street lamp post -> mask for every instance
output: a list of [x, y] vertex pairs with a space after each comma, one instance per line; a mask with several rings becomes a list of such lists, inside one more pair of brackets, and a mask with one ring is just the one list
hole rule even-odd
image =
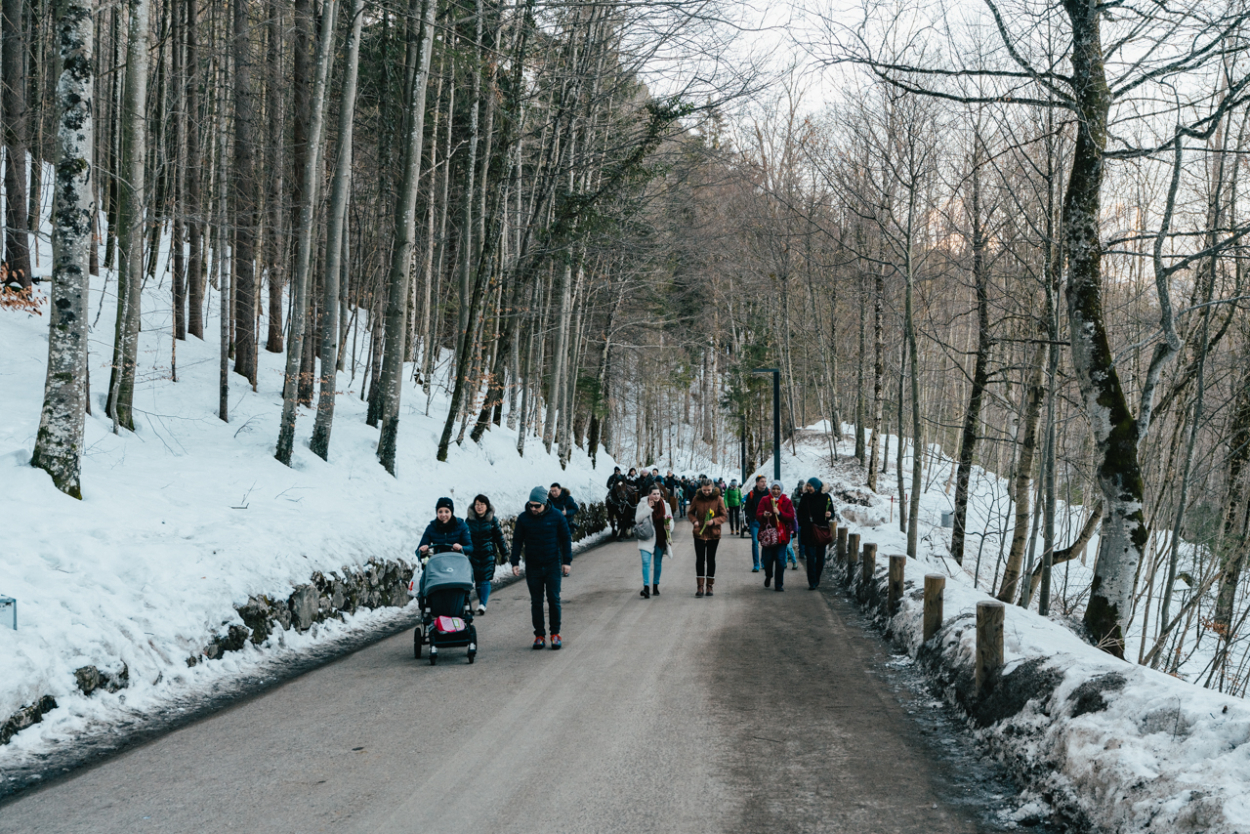
[[780, 481], [781, 477], [780, 452], [781, 445], [780, 422], [780, 395], [779, 368], [762, 368], [752, 371], [760, 374], [771, 373], [773, 377], [773, 436], [774, 480]]

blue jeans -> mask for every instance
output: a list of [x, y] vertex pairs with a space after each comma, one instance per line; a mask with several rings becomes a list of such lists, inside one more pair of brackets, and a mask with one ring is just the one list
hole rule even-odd
[[797, 560], [794, 548], [793, 538], [786, 546], [786, 560], [788, 563], [797, 567]]
[[[645, 586], [659, 585], [662, 568], [662, 558], [665, 550], [661, 548], [654, 551], [640, 550], [642, 575]], [[653, 564], [655, 569], [652, 571]]]
[[527, 566], [526, 579], [531, 598], [531, 611], [534, 633], [538, 637], [545, 637], [543, 604], [544, 594], [548, 603], [551, 633], [560, 634], [561, 618], [560, 591], [562, 566], [558, 561], [553, 564], [540, 567]]
[[750, 522], [750, 533], [752, 544], [753, 568], [757, 570], [761, 567], [760, 554], [759, 535], [760, 525], [758, 521], [754, 520]]
[[783, 580], [786, 564], [785, 554], [786, 548], [783, 544], [763, 548], [763, 563], [766, 581], [773, 579], [775, 573], [775, 588], [783, 588]]
[[489, 580], [476, 583], [476, 589], [479, 601], [482, 606], [486, 605], [492, 588], [492, 584]]

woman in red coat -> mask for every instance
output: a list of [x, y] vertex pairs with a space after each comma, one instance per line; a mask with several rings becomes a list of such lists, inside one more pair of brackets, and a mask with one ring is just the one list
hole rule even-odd
[[773, 481], [768, 495], [761, 498], [758, 504], [756, 514], [759, 525], [759, 539], [762, 551], [765, 574], [764, 588], [769, 587], [774, 576], [774, 565], [776, 578], [775, 591], [784, 591], [783, 580], [786, 560], [785, 553], [795, 521], [795, 510], [780, 481]]

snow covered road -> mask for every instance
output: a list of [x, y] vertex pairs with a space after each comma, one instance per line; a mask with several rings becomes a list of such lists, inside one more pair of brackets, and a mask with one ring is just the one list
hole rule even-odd
[[525, 583], [498, 590], [479, 625], [480, 651], [476, 665], [465, 664], [462, 651], [448, 650], [435, 668], [412, 659], [411, 632], [391, 638], [86, 771], [0, 806], [0, 832], [190, 832], [240, 830], [252, 832], [761, 832], [969, 832], [995, 830], [992, 807], [974, 794], [976, 778], [940, 757], [918, 731], [919, 723], [880, 674], [883, 644], [857, 627], [852, 610], [830, 593], [809, 593], [800, 573], [790, 573], [785, 594], [762, 589], [762, 574], [750, 574], [749, 542], [727, 538], [721, 546], [716, 597], [694, 599], [693, 550], [683, 523], [676, 560], [666, 560], [660, 598], [641, 600], [637, 550], [630, 542], [604, 546], [578, 559], [564, 586], [564, 651], [532, 652]]

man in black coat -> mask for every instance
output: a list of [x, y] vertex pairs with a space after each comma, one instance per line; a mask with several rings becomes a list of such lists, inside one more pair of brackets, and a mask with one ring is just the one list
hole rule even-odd
[[562, 513], [548, 506], [548, 491], [539, 485], [531, 491], [525, 512], [517, 517], [514, 529], [510, 560], [514, 575], [520, 575], [519, 563], [524, 552], [526, 563], [526, 578], [531, 598], [531, 611], [535, 637], [533, 649], [545, 648], [546, 630], [544, 626], [543, 601], [545, 595], [548, 604], [552, 649], [562, 648], [560, 590], [562, 576], [568, 576], [571, 571], [571, 537], [569, 527]]
[[548, 504], [561, 512], [569, 526], [571, 535], [576, 536], [577, 525], [574, 520], [580, 508], [567, 489], [557, 483], [553, 483], [550, 488]]

